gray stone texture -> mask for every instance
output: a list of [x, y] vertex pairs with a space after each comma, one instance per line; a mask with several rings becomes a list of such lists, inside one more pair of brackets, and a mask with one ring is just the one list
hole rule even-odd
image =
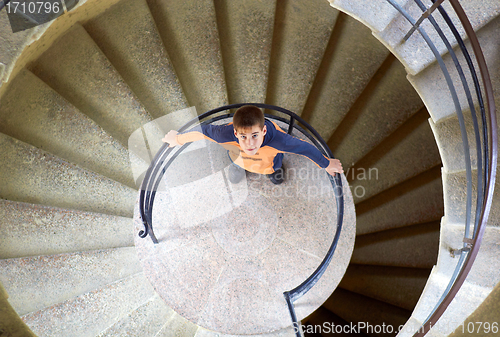
[[342, 23], [336, 25], [320, 68], [304, 109], [303, 116], [310, 115], [309, 122], [320, 134], [327, 141], [361, 94], [377, 70], [389, 54], [386, 48], [372, 36], [369, 29], [351, 17], [341, 13], [338, 18]]
[[[438, 145], [443, 164], [443, 170], [450, 173], [464, 171], [466, 170], [465, 150], [459, 121], [456, 115], [436, 123], [429, 121]], [[472, 117], [470, 111], [466, 111], [464, 117], [466, 134], [469, 150], [469, 157], [471, 168], [477, 170], [478, 164], [477, 147], [476, 136]], [[481, 117], [479, 116], [478, 122], [480, 142], [481, 166], [485, 168], [485, 163], [483, 142]]]
[[[402, 227], [414, 224], [423, 223], [438, 220], [442, 216], [443, 212], [442, 182], [440, 177], [435, 177], [431, 176], [422, 181], [418, 181], [422, 175], [428, 175], [429, 171], [379, 194], [363, 202], [356, 205], [358, 214], [357, 219], [357, 235], [366, 234], [388, 229]], [[417, 183], [413, 183], [416, 179]]]
[[[269, 69], [269, 65], [273, 43], [273, 33], [275, 21], [276, 0], [269, 1], [251, 0], [215, 0], [214, 4], [216, 9], [218, 29], [221, 42], [221, 50], [224, 63], [225, 78], [227, 87], [229, 103], [263, 103], [266, 97]], [[279, 6], [283, 6], [280, 1]]]
[[[487, 296], [491, 290], [476, 286], [465, 281], [455, 298], [437, 324], [433, 324], [432, 336], [446, 336], [453, 332], [457, 326], [467, 318], [479, 305]], [[438, 273], [432, 273], [426, 285], [424, 292], [412, 314], [412, 318], [419, 322], [423, 322], [441, 297], [449, 282], [449, 276]]]
[[[500, 279], [498, 272], [498, 260], [496, 257], [496, 252], [498, 248], [498, 237], [500, 234], [500, 229], [497, 227], [487, 227], [484, 232], [480, 248], [474, 264], [467, 278], [467, 282], [490, 290], [494, 288]], [[459, 256], [452, 256], [451, 251], [463, 248], [464, 230], [465, 226], [462, 224], [451, 224], [446, 222], [446, 218], [443, 218], [441, 229], [440, 242], [440, 253], [436, 267], [436, 271], [443, 275], [451, 278], [457, 264]]]
[[122, 248], [53, 255], [0, 260], [1, 281], [10, 296], [10, 302], [20, 316], [52, 306], [88, 292], [101, 288], [116, 281], [141, 272], [134, 247]]
[[[370, 325], [379, 325], [381, 328], [383, 324], [388, 325], [392, 325], [396, 330], [399, 325], [404, 324], [411, 313], [404, 309], [358, 294], [345, 290], [339, 288], [329, 299], [324, 305], [324, 307], [348, 322], [354, 322], [356, 327], [358, 322], [370, 322]], [[373, 326], [371, 332], [360, 330], [370, 336], [394, 336], [394, 333], [373, 332]]]
[[4, 259], [33, 256], [60, 254], [104, 249], [109, 248], [128, 247], [133, 245], [132, 228], [132, 219], [123, 217], [95, 213], [91, 213], [59, 208], [55, 208], [39, 205], [0, 200], [0, 227], [3, 234], [0, 239], [0, 258]]
[[428, 113], [424, 110], [417, 113], [422, 116], [414, 115], [392, 134], [352, 167], [344, 168], [352, 190], [355, 203], [359, 203], [407, 180], [440, 164], [441, 160], [438, 149], [427, 120]]
[[300, 115], [305, 104], [332, 32], [338, 13], [337, 11], [330, 7], [326, 1], [318, 0], [310, 1], [288, 0], [278, 2], [274, 33], [273, 50], [271, 56], [270, 71], [266, 103], [280, 106], [288, 109]]
[[163, 0], [155, 1], [147, 0], [150, 9], [172, 63], [178, 76], [189, 106], [195, 106], [199, 114], [211, 109], [227, 104], [227, 92], [218, 32], [214, 4], [212, 0], [190, 1]]
[[[434, 63], [415, 76], [409, 76], [408, 78], [422, 98], [434, 122], [437, 122], [448, 117], [455, 115], [455, 106], [444, 76], [437, 63]], [[498, 31], [500, 24], [500, 19], [497, 17], [482, 28], [476, 33], [487, 64], [492, 82], [496, 89], [499, 79], [499, 64], [497, 54], [497, 47], [499, 42]], [[453, 61], [450, 55], [446, 54], [443, 58], [446, 66], [450, 72], [452, 80], [458, 94], [461, 107], [464, 112], [470, 110], [463, 89], [462, 83], [454, 66]], [[478, 103], [470, 73], [464, 58], [458, 48], [454, 49], [466, 76], [469, 87], [471, 88], [474, 105], [477, 109]], [[469, 41], [466, 41], [465, 44], [471, 56], [475, 69], [479, 76], [479, 69]], [[479, 77], [482, 93], [485, 95], [484, 89], [481, 77]], [[495, 100], [498, 106], [498, 93], [494, 92]]]
[[178, 314], [174, 312], [174, 314], [169, 318], [167, 320], [165, 324], [161, 330], [154, 337], [176, 337], [180, 336], [184, 337], [184, 336], [188, 337], [195, 336], [200, 327], [190, 322]]
[[[8, 81], [10, 73], [16, 60], [21, 54], [24, 49], [29, 42], [30, 38], [33, 33], [32, 29], [14, 33], [12, 31], [9, 20], [5, 9], [0, 16], [0, 30], [2, 33], [0, 36], [0, 85]], [[43, 28], [42, 27], [40, 26], [34, 28], [35, 32]], [[48, 23], [41, 26], [49, 25]]]
[[[77, 109], [28, 70], [23, 69], [11, 83], [6, 93], [2, 98], [2, 108], [0, 112], [0, 132], [44, 150], [65, 160], [131, 187], [134, 187], [130, 168], [128, 151], [93, 121]], [[24, 99], [19, 100], [19, 94], [22, 90]]]
[[77, 108], [91, 118], [107, 132], [123, 145], [127, 145], [128, 138], [133, 131], [151, 120], [150, 116], [145, 110], [115, 69], [82, 26], [77, 24], [53, 46], [40, 57], [30, 68], [34, 73]]
[[341, 140], [338, 133], [333, 135], [331, 141], [335, 142], [334, 153], [338, 157], [349, 166], [355, 163], [393, 132], [422, 107], [422, 102], [413, 88], [405, 78], [405, 71], [401, 64], [395, 61], [390, 66], [384, 74], [380, 81], [363, 103], [356, 106], [356, 110], [350, 112], [356, 114], [356, 118], [347, 125], [343, 125], [342, 136]]
[[375, 233], [363, 235], [358, 235], [351, 261], [352, 263], [370, 265], [402, 267], [417, 268], [431, 268], [436, 262], [436, 252], [439, 246], [439, 221], [420, 224], [382, 231]]
[[360, 265], [351, 263], [338, 287], [385, 302], [408, 310], [413, 310], [418, 300], [429, 275], [431, 269], [409, 268], [382, 266]]
[[[499, 307], [500, 303], [499, 292], [500, 287], [498, 285], [476, 310], [469, 316], [465, 322], [461, 325], [450, 335], [451, 337], [468, 336], [472, 333], [468, 332], [474, 330], [474, 334], [479, 337], [489, 336], [495, 331], [498, 324], [496, 324], [500, 308]], [[476, 322], [490, 323], [486, 326], [480, 326]]]
[[123, 337], [128, 336], [155, 336], [161, 330], [168, 319], [175, 314], [172, 309], [168, 308], [165, 304], [162, 299], [155, 295], [150, 301], [133, 311], [126, 317], [98, 335], [98, 337], [114, 337], [119, 336]]
[[[346, 13], [358, 20], [370, 28], [374, 32], [382, 31], [398, 14], [399, 12], [392, 7], [386, 0], [364, 0], [360, 1], [340, 0], [329, 0], [330, 4], [337, 9]], [[403, 5], [409, 1], [405, 0], [398, 0], [397, 3]]]
[[[296, 335], [293, 328], [291, 327], [286, 329], [275, 331], [269, 334], [246, 335], [244, 336], [253, 337], [295, 337]], [[205, 329], [204, 329], [200, 327], [197, 331], [194, 337], [237, 337], [242, 335], [232, 335], [224, 334]]]
[[142, 273], [134, 275], [52, 306], [23, 316], [21, 317], [38, 337], [61, 336], [78, 336], [87, 337], [95, 336], [116, 322], [129, 315], [129, 313], [145, 303], [154, 295], [154, 291]]
[[3, 151], [2, 163], [0, 173], [0, 180], [2, 187], [0, 198], [8, 200], [39, 204], [56, 207], [95, 212], [128, 217], [132, 215], [136, 191], [131, 188], [62, 160], [42, 150], [37, 149], [27, 144], [0, 133], [0, 144]]
[[[402, 43], [403, 38], [412, 26], [406, 18], [398, 14], [382, 32], [375, 34], [398, 58], [408, 71], [408, 73], [414, 75], [419, 73], [428, 66], [437, 60], [435, 56], [419, 32], [415, 31], [413, 34], [406, 42]], [[489, 1], [475, 0], [461, 3], [475, 31], [480, 30], [484, 25], [497, 16], [500, 12], [500, 6], [497, 1]], [[436, 47], [440, 55], [447, 54], [446, 46], [429, 20], [424, 20], [420, 26], [429, 37]], [[437, 10], [431, 15], [441, 28], [452, 47], [456, 46], [457, 42], [453, 34]], [[466, 37], [465, 31], [449, 2], [444, 2], [442, 6], [449, 15], [462, 38]], [[423, 11], [419, 8], [415, 2], [411, 1], [404, 8], [406, 11], [415, 21], [422, 15]], [[427, 8], [432, 7], [432, 2], [429, 0], [422, 1]]]
[[157, 118], [167, 114], [187, 107], [187, 102], [176, 74], [175, 70], [163, 45], [162, 41], [145, 0], [138, 1], [122, 1], [117, 4], [98, 17], [87, 22], [84, 27], [99, 47], [117, 70], [131, 89], [153, 118]]
[[[466, 172], [462, 171], [460, 172], [443, 174], [443, 183], [445, 190], [444, 196], [445, 208], [445, 213], [448, 223], [453, 224], [465, 224], [466, 220], [467, 186]], [[471, 196], [472, 200], [471, 205], [471, 223], [473, 224], [475, 219], [477, 200], [477, 170], [472, 170], [472, 192]], [[488, 221], [487, 226], [500, 227], [500, 210], [494, 206], [491, 209]], [[492, 205], [497, 205], [500, 200], [500, 193], [493, 193]], [[497, 192], [500, 187], [500, 184], [497, 179], [494, 188]]]

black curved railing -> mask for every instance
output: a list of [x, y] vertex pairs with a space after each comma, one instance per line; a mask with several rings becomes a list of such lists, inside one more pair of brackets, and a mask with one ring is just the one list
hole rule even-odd
[[[154, 243], [159, 243], [153, 231], [152, 216], [155, 196], [159, 185], [167, 169], [176, 158], [190, 143], [181, 146], [176, 152], [172, 154], [173, 149], [164, 144], [156, 154], [147, 171], [141, 186], [139, 203], [140, 209], [140, 214], [144, 227], [139, 233], [140, 238], [145, 238], [149, 235]], [[289, 116], [289, 119], [273, 115], [266, 114], [266, 118], [277, 120], [288, 124], [288, 135], [295, 128], [303, 134], [327, 157], [334, 158], [324, 139], [309, 124], [296, 114], [284, 108], [260, 103], [239, 103], [220, 107], [209, 111], [193, 119], [180, 128], [177, 132], [184, 132], [198, 124], [210, 124], [216, 121], [232, 117], [232, 113], [220, 115], [207, 120], [211, 116], [218, 113], [250, 104], [263, 109], [277, 111]], [[293, 303], [305, 294], [317, 283], [328, 267], [333, 256], [339, 240], [343, 223], [344, 205], [342, 181], [340, 175], [336, 174], [335, 176], [328, 175], [334, 191], [337, 209], [337, 223], [336, 232], [332, 243], [324, 259], [315, 271], [302, 283], [292, 290], [283, 293], [288, 306], [293, 324], [293, 327], [297, 337], [301, 336], [300, 324], [297, 319]], [[298, 126], [297, 122], [303, 126]]]
[[437, 322], [453, 299], [464, 282], [473, 264], [479, 249], [490, 212], [495, 182], [497, 161], [497, 128], [495, 106], [492, 87], [488, 71], [484, 57], [473, 29], [463, 9], [457, 0], [449, 0], [468, 36], [479, 67], [488, 104], [488, 109], [486, 110], [476, 70], [464, 42], [457, 29], [443, 7], [439, 4], [440, 0], [432, 0], [433, 6], [437, 8], [456, 40], [465, 59], [473, 80], [474, 88], [479, 106], [482, 128], [479, 127], [478, 118], [471, 91], [462, 67], [449, 41], [427, 7], [419, 0], [413, 0], [423, 12], [445, 45], [452, 59], [460, 78], [461, 83], [467, 99], [467, 103], [471, 113], [476, 146], [477, 162], [477, 172], [476, 179], [477, 185], [475, 209], [474, 230], [471, 236], [472, 190], [472, 169], [469, 142], [462, 110], [457, 93], [449, 72], [440, 54], [432, 41], [424, 30], [419, 25], [423, 20], [415, 20], [394, 0], [386, 0], [406, 18], [413, 26], [412, 31], [417, 29], [433, 53], [444, 75], [453, 100], [460, 127], [463, 146], [467, 184], [466, 188], [467, 192], [464, 239], [462, 248], [456, 251], [460, 258], [447, 287], [435, 307], [413, 337], [420, 337], [425, 335]]

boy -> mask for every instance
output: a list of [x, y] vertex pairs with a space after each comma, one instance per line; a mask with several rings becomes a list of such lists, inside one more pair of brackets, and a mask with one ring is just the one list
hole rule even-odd
[[174, 130], [169, 131], [162, 140], [172, 147], [203, 139], [207, 139], [220, 144], [226, 148], [233, 163], [229, 169], [229, 180], [233, 183], [238, 183], [245, 174], [245, 170], [256, 173], [267, 174], [273, 184], [281, 184], [284, 179], [284, 169], [282, 165], [283, 153], [293, 153], [303, 155], [307, 157], [330, 174], [343, 173], [342, 165], [339, 160], [327, 158], [315, 147], [307, 142], [287, 134], [273, 122], [265, 119], [261, 108], [249, 105], [238, 108], [233, 117], [233, 122], [225, 125], [205, 125], [201, 127], [202, 132], [192, 131], [181, 134]]

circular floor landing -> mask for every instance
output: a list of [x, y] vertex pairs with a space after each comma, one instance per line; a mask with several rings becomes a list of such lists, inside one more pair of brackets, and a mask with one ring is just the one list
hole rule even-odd
[[[205, 328], [227, 334], [259, 334], [282, 329], [291, 326], [291, 319], [282, 293], [294, 288], [307, 278], [321, 263], [335, 235], [337, 211], [333, 190], [326, 173], [307, 159], [296, 155], [285, 155], [284, 164], [287, 169], [286, 181], [278, 186], [272, 184], [266, 176], [248, 173], [245, 179], [237, 184], [231, 184], [227, 178], [228, 168], [227, 156], [218, 145], [206, 144], [205, 148], [187, 153], [176, 162], [192, 163], [179, 172], [175, 172], [180, 166], [167, 172], [166, 185], [156, 195], [153, 216], [153, 226], [160, 243], [154, 246], [150, 239], [141, 239], [136, 235], [142, 227], [136, 206], [135, 219], [136, 247], [146, 275], [155, 289], [168, 305], [183, 317]], [[298, 318], [302, 319], [319, 307], [335, 289], [345, 272], [353, 250], [355, 231], [355, 218], [353, 200], [346, 181], [343, 176], [345, 207], [344, 222], [339, 243], [331, 264], [322, 278], [309, 292], [295, 303]], [[209, 159], [205, 162], [197, 151], [204, 151]]]

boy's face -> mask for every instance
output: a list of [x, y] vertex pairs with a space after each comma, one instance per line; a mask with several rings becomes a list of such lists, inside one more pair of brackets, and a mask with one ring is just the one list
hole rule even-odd
[[238, 131], [234, 130], [234, 133], [237, 138], [242, 149], [247, 155], [252, 155], [256, 154], [258, 150], [261, 146], [263, 142], [265, 134], [267, 133], [267, 129], [265, 125], [261, 130], [260, 125], [255, 125], [250, 128], [243, 128]]

